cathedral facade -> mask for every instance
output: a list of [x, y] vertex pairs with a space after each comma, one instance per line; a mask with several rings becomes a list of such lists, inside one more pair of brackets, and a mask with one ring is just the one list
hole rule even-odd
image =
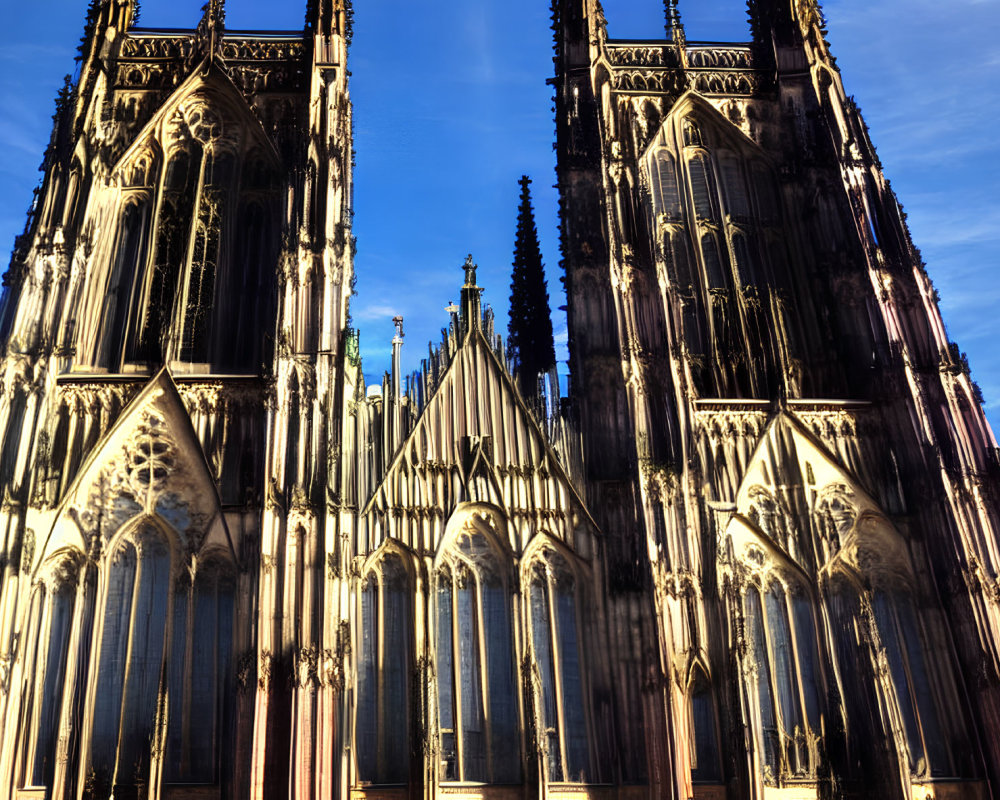
[[381, 392], [366, 388], [348, 308], [353, 282], [351, 107], [348, 88], [349, 3], [310, 0], [303, 32], [228, 32], [222, 0], [209, 0], [197, 29], [167, 32], [134, 26], [135, 0], [92, 0], [77, 80], [61, 94], [41, 184], [6, 276], [0, 315], [0, 555], [0, 800], [316, 799], [784, 800], [1000, 798], [1000, 457], [962, 353], [947, 338], [934, 291], [857, 109], [843, 90], [815, 0], [750, 0], [751, 44], [689, 43], [673, 0], [662, 40], [609, 40], [599, 0], [554, 0], [556, 138], [571, 377], [568, 398], [546, 377], [517, 375], [481, 293], [471, 256], [442, 338], [412, 377], [401, 374], [402, 319]]

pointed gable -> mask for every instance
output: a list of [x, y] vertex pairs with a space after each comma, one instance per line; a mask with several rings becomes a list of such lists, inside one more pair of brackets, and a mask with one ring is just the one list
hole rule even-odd
[[374, 493], [364, 513], [378, 532], [376, 539], [397, 538], [419, 552], [435, 552], [450, 516], [461, 502], [487, 503], [502, 510], [510, 523], [508, 546], [516, 553], [521, 553], [535, 534], [544, 531], [585, 557], [590, 554], [596, 526], [555, 452], [479, 329], [472, 331], [454, 357], [435, 392]]
[[167, 370], [161, 370], [129, 405], [117, 422], [96, 446], [68, 490], [37, 561], [42, 564], [49, 555], [64, 549], [88, 551], [88, 541], [99, 535], [105, 547], [118, 532], [138, 519], [155, 518], [171, 530], [181, 548], [191, 553], [219, 547], [233, 557], [234, 551], [222, 513], [216, 487], [187, 411]]
[[274, 168], [282, 163], [274, 143], [248, 105], [240, 90], [217, 63], [205, 62], [193, 71], [188, 77], [162, 104], [118, 161], [113, 171], [124, 183], [133, 182], [129, 176], [150, 159], [149, 152], [158, 148], [166, 152], [177, 141], [189, 137], [204, 142], [210, 141], [237, 151], [254, 150], [264, 155]]
[[783, 412], [772, 418], [749, 462], [736, 498], [736, 509], [725, 531], [737, 557], [758, 563], [763, 559], [777, 561], [811, 575], [838, 565], [865, 573], [876, 561], [885, 570], [907, 575], [913, 571], [906, 543], [859, 479], [792, 414]]

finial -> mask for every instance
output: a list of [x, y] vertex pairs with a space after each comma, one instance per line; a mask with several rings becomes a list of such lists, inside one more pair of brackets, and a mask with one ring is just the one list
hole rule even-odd
[[665, 0], [666, 26], [669, 38], [673, 43], [683, 47], [686, 42], [685, 34], [678, 7], [678, 0]]
[[221, 51], [221, 44], [222, 36], [225, 26], [225, 0], [207, 0], [202, 9], [203, 16], [197, 28], [198, 40], [197, 50], [207, 58], [209, 62], [213, 61]]
[[473, 262], [473, 258], [471, 254], [468, 254], [463, 267], [465, 271], [465, 287], [477, 287], [477, 277], [476, 273], [477, 269], [477, 265]]
[[403, 326], [403, 317], [399, 315], [393, 317], [393, 321], [396, 330], [395, 339], [401, 343], [404, 337]]

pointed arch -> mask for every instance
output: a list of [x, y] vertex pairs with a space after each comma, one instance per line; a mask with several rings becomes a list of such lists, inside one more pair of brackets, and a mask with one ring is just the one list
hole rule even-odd
[[690, 660], [685, 688], [688, 700], [688, 735], [691, 778], [694, 783], [716, 783], [722, 781], [721, 754], [717, 702], [710, 671], [704, 658], [699, 654]]
[[594, 765], [597, 761], [591, 719], [586, 664], [583, 615], [587, 602], [583, 568], [571, 551], [552, 537], [539, 533], [530, 543], [521, 562], [521, 596], [526, 598], [527, 634], [535, 677], [534, 700], [535, 725], [549, 783], [585, 783], [595, 779]]
[[86, 539], [97, 534], [107, 543], [127, 524], [139, 518], [154, 518], [177, 539], [177, 547], [197, 552], [210, 547], [220, 547], [235, 563], [236, 553], [221, 508], [216, 485], [187, 410], [167, 369], [162, 369], [124, 410], [118, 420], [91, 451], [65, 495], [39, 553], [39, 563], [66, 546], [86, 551]]
[[414, 700], [411, 696], [409, 677], [414, 664], [416, 650], [414, 616], [415, 576], [417, 566], [412, 552], [397, 541], [388, 539], [365, 562], [357, 582], [357, 626], [356, 701], [354, 711], [354, 727], [356, 784], [405, 784], [409, 781], [411, 724]]
[[471, 781], [502, 784], [519, 782], [521, 773], [518, 686], [515, 675], [513, 599], [513, 556], [506, 533], [507, 521], [494, 506], [477, 503], [463, 503], [457, 508], [448, 524], [435, 561], [435, 620], [438, 691], [438, 724], [441, 753], [440, 781]]

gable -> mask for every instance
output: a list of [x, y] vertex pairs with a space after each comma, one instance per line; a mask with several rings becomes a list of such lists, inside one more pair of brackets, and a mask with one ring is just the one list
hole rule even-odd
[[121, 157], [111, 173], [126, 183], [136, 180], [131, 175], [145, 173], [144, 163], [152, 159], [150, 152], [157, 155], [186, 140], [192, 139], [217, 148], [227, 148], [237, 153], [254, 150], [263, 154], [273, 167], [280, 165], [280, 158], [273, 142], [247, 104], [242, 94], [230, 77], [215, 63], [195, 70], [164, 102]]
[[482, 334], [477, 329], [460, 348], [365, 509], [364, 516], [378, 529], [377, 539], [393, 536], [419, 552], [428, 553], [437, 549], [449, 517], [461, 502], [487, 503], [500, 509], [510, 525], [508, 547], [520, 554], [534, 535], [543, 530], [586, 558], [596, 526], [556, 454]]
[[198, 552], [214, 547], [235, 554], [223, 516], [216, 488], [188, 413], [166, 368], [160, 371], [126, 408], [121, 417], [92, 451], [66, 494], [44, 544], [39, 550], [38, 564], [60, 550], [88, 552], [92, 540], [98, 537], [105, 551], [119, 532], [141, 519], [155, 519], [184, 552]]
[[837, 566], [868, 574], [875, 570], [894, 575], [911, 575], [912, 568], [907, 544], [860, 481], [791, 414], [782, 412], [772, 419], [751, 458], [736, 497], [736, 510], [725, 530], [737, 558], [755, 563], [767, 560], [813, 575]]

